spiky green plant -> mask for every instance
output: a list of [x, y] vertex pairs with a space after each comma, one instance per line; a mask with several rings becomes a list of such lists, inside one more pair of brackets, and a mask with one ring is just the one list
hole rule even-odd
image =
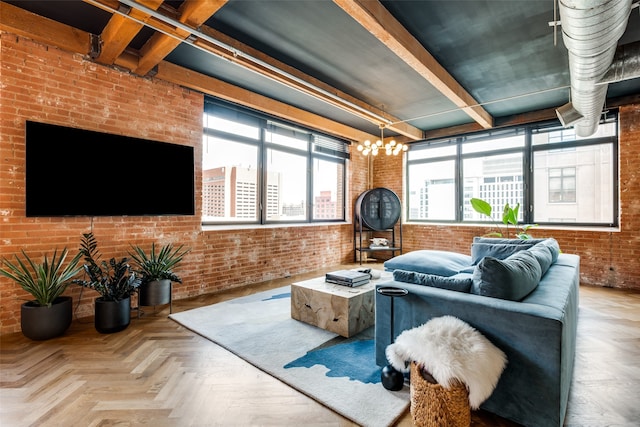
[[0, 274], [13, 280], [27, 292], [31, 294], [34, 298], [36, 303], [41, 306], [51, 306], [54, 301], [65, 291], [71, 280], [83, 267], [77, 265], [81, 258], [80, 252], [71, 260], [67, 266], [62, 268], [68, 253], [67, 248], [64, 248], [58, 257], [58, 250], [55, 249], [50, 261], [47, 254], [44, 255], [44, 259], [41, 263], [37, 263], [30, 258], [23, 249], [21, 252], [26, 261], [22, 260], [15, 254], [16, 262], [14, 263], [6, 259], [2, 259], [6, 268], [0, 268]]
[[176, 248], [170, 243], [161, 247], [159, 251], [156, 251], [155, 243], [152, 243], [151, 250], [148, 254], [141, 247], [132, 245], [132, 250], [129, 254], [136, 264], [136, 270], [142, 277], [142, 283], [147, 283], [156, 280], [170, 279], [173, 282], [182, 283], [181, 278], [174, 273], [173, 269], [181, 262], [183, 258], [190, 250], [182, 245]]

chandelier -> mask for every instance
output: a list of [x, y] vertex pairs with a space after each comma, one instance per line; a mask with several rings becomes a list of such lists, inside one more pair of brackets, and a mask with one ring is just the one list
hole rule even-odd
[[358, 144], [357, 148], [364, 156], [368, 156], [370, 154], [373, 156], [377, 156], [379, 151], [384, 150], [387, 155], [396, 155], [409, 149], [407, 144], [398, 143], [393, 139], [384, 144], [384, 132], [385, 124], [380, 124], [379, 126], [381, 133], [380, 139], [373, 143], [369, 140], [365, 140], [362, 144]]

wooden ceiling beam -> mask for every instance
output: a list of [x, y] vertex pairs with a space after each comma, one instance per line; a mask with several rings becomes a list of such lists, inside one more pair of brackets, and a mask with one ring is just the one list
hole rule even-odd
[[340, 7], [406, 63], [423, 77], [432, 85], [484, 128], [493, 128], [493, 118], [453, 77], [420, 43], [378, 0], [332, 0]]
[[[204, 50], [268, 78], [320, 100], [377, 125], [384, 123], [387, 131], [396, 132], [412, 140], [420, 140], [425, 136], [423, 131], [381, 110], [300, 71], [261, 52], [201, 23], [205, 21], [227, 2], [227, 0], [196, 0], [183, 3], [181, 9], [174, 14], [180, 17], [178, 21], [194, 28], [194, 40], [189, 42]], [[190, 35], [182, 28], [174, 27], [158, 18], [152, 17], [147, 21], [151, 27], [158, 27], [170, 35], [157, 33], [141, 49], [139, 63], [131, 71], [141, 75], [146, 74], [183, 40]], [[130, 66], [132, 62], [130, 57], [116, 59], [115, 64], [123, 66]], [[105, 3], [112, 0], [91, 0]], [[216, 40], [221, 43], [212, 43], [208, 39]], [[205, 38], [197, 36], [201, 33]]]
[[[161, 29], [164, 33], [158, 32], [142, 47], [137, 63], [129, 52], [115, 59], [114, 64], [127, 68], [140, 75], [145, 75], [154, 67], [170, 52], [191, 34], [186, 29], [170, 25], [172, 19], [193, 28], [194, 39], [189, 42], [204, 50], [275, 81], [339, 108], [347, 112], [377, 125], [384, 124], [387, 132], [395, 132], [411, 140], [421, 140], [425, 136], [423, 131], [380, 109], [335, 88], [228, 36], [202, 24], [229, 0], [188, 0], [177, 10], [165, 6], [162, 12], [170, 18], [167, 22], [157, 17], [146, 15], [141, 19], [153, 28]], [[113, 13], [117, 5], [108, 5], [115, 0], [84, 0], [88, 2], [98, 2]], [[214, 40], [221, 43], [214, 43], [209, 40]], [[134, 13], [135, 8], [131, 11], [130, 16]]]
[[212, 28], [203, 26], [200, 31], [207, 36], [218, 41], [232, 49], [225, 49], [201, 39], [194, 42], [200, 47], [208, 51], [287, 86], [321, 100], [377, 125], [385, 122], [387, 129], [405, 136], [413, 140], [419, 140], [423, 138], [423, 130], [406, 123], [374, 106], [369, 104], [292, 67]]
[[[377, 137], [370, 134], [315, 114], [202, 74], [162, 61], [158, 67], [158, 73], [155, 78], [162, 79], [184, 87], [208, 94], [261, 111], [307, 126], [314, 128], [335, 136], [352, 141], [360, 141]], [[0, 31], [28, 38], [44, 44], [66, 50], [73, 53], [88, 56], [91, 50], [91, 34], [40, 16], [0, 1]], [[116, 66], [121, 61], [123, 67], [129, 69], [136, 61], [136, 55], [126, 50], [116, 61]]]
[[66, 50], [84, 55], [88, 55], [91, 51], [91, 34], [46, 18], [40, 16], [15, 6], [4, 2], [0, 2], [0, 30], [36, 40]]
[[220, 98], [288, 120], [352, 141], [362, 141], [368, 139], [375, 139], [375, 136], [336, 122], [321, 116], [250, 91], [168, 62], [162, 61], [158, 66], [158, 70], [155, 77], [175, 84]]
[[[144, 45], [140, 52], [140, 60], [137, 68], [133, 70], [136, 74], [145, 75], [181, 43], [180, 39], [161, 33], [155, 33]], [[179, 7], [179, 22], [195, 28], [199, 27], [222, 7], [229, 0], [187, 0]], [[176, 27], [174, 35], [183, 40], [190, 36], [190, 33]]]
[[[114, 13], [101, 33], [101, 39], [102, 45], [100, 53], [96, 60], [98, 62], [110, 65], [115, 63], [117, 58], [123, 53], [130, 43], [143, 27], [143, 24], [128, 18], [119, 14]], [[95, 0], [91, 1], [83, 0], [94, 6], [96, 2], [108, 7], [102, 9], [109, 11], [119, 8], [119, 3], [116, 1], [104, 0]], [[133, 8], [130, 12], [130, 16], [140, 21], [146, 22], [150, 17], [149, 15]], [[162, 5], [163, 0], [140, 0], [140, 3], [151, 9], [156, 10]]]
[[[201, 48], [275, 81], [328, 103], [375, 124], [379, 124], [384, 121], [389, 122], [398, 121], [398, 119], [343, 92], [295, 69], [221, 33], [210, 28], [202, 28], [203, 33], [232, 47], [238, 51], [226, 49], [201, 39], [194, 43]], [[423, 139], [423, 131], [405, 123], [400, 122], [394, 125], [388, 125], [387, 128], [409, 137], [413, 140]], [[279, 72], [274, 69], [284, 71], [284, 73]]]

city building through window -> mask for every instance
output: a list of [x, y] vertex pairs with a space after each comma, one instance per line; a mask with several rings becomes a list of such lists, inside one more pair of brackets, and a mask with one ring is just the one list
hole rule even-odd
[[572, 129], [563, 129], [557, 121], [540, 124], [493, 130], [441, 140], [416, 143], [408, 153], [406, 166], [407, 198], [406, 215], [408, 221], [478, 222], [491, 220], [473, 210], [469, 201], [472, 197], [483, 199], [493, 207], [493, 220], [502, 220], [502, 208], [507, 204], [513, 207], [520, 205], [519, 220], [524, 223], [607, 226], [616, 226], [618, 221], [617, 151], [618, 147], [617, 112], [609, 112], [601, 121], [597, 133], [588, 138], [578, 138]]
[[205, 103], [203, 142], [203, 177], [202, 222], [210, 224], [235, 223], [252, 223], [259, 224], [285, 222], [345, 221], [345, 194], [346, 160], [348, 156], [348, 143], [325, 135], [284, 122], [275, 120], [267, 116], [226, 103], [210, 100]]

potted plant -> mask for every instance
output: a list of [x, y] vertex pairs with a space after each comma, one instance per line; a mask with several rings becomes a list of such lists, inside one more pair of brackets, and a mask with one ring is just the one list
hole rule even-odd
[[71, 326], [72, 316], [72, 297], [62, 295], [72, 279], [81, 269], [78, 264], [82, 255], [78, 254], [63, 268], [68, 252], [65, 247], [58, 257], [57, 248], [50, 259], [46, 253], [41, 263], [36, 263], [22, 250], [22, 254], [26, 262], [15, 255], [16, 263], [3, 258], [3, 263], [6, 268], [0, 268], [0, 274], [13, 280], [27, 292], [33, 296], [34, 300], [23, 303], [21, 307], [21, 331], [27, 337], [34, 340], [45, 340], [62, 335]]
[[97, 291], [101, 296], [95, 300], [95, 318], [94, 322], [96, 330], [101, 333], [112, 333], [126, 329], [130, 323], [131, 304], [130, 303], [131, 295], [137, 291], [141, 280], [132, 269], [126, 257], [119, 260], [112, 258], [108, 261], [100, 260], [101, 256], [97, 248], [97, 241], [92, 233], [87, 233], [82, 236], [80, 252], [84, 257], [85, 264], [83, 266], [87, 279], [77, 279], [72, 282]]
[[[489, 237], [502, 237], [509, 238], [509, 227], [510, 223], [516, 230], [515, 235], [518, 239], [527, 240], [532, 238], [530, 234], [528, 234], [529, 229], [537, 226], [537, 224], [530, 224], [518, 225], [518, 217], [520, 205], [519, 203], [513, 208], [507, 203], [505, 203], [502, 216], [502, 222], [506, 227], [506, 233], [504, 234], [500, 231], [500, 227], [493, 217], [492, 214], [492, 206], [487, 202], [478, 198], [471, 198], [470, 203], [473, 209], [477, 212], [490, 218], [497, 227], [498, 231], [489, 233], [484, 236]], [[520, 230], [516, 231], [518, 227]]]
[[171, 303], [171, 299], [172, 282], [182, 283], [181, 278], [175, 274], [174, 269], [182, 260], [183, 258], [190, 250], [182, 245], [176, 248], [171, 244], [163, 245], [158, 252], [153, 242], [149, 254], [139, 246], [132, 246], [133, 251], [129, 253], [136, 265], [136, 270], [141, 278], [141, 282], [139, 296], [139, 306], [148, 306]]

